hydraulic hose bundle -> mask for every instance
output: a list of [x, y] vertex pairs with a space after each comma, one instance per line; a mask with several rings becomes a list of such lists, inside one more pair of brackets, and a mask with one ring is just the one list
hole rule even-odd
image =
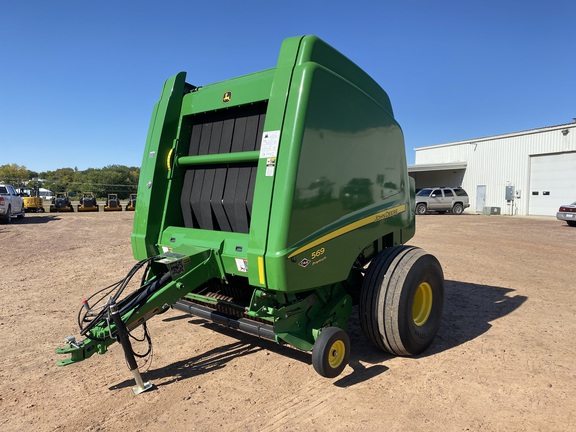
[[[170, 273], [168, 272], [145, 283], [146, 278], [148, 274], [152, 257], [138, 262], [134, 266], [129, 272], [125, 278], [98, 291], [85, 300], [78, 313], [78, 323], [81, 335], [94, 339], [94, 335], [89, 333], [92, 329], [105, 320], [109, 322], [109, 307], [112, 303], [117, 305], [121, 317], [131, 311], [135, 311], [150, 298], [151, 295], [168, 282], [170, 278]], [[141, 282], [141, 287], [137, 290], [120, 300], [119, 299], [134, 276], [143, 266], [146, 266]], [[99, 295], [95, 301], [92, 300]]]

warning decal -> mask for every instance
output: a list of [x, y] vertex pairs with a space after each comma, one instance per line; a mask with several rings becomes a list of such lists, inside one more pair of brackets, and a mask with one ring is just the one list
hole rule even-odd
[[247, 273], [248, 272], [247, 265], [247, 259], [235, 258], [236, 265], [239, 272]]
[[280, 134], [280, 130], [266, 132], [264, 132], [263, 135], [260, 153], [260, 158], [275, 158], [277, 155], [279, 143]]

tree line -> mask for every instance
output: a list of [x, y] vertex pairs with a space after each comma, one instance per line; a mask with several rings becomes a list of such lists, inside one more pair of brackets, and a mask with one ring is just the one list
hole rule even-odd
[[0, 181], [11, 184], [17, 188], [24, 187], [32, 189], [37, 186], [48, 189], [54, 192], [67, 192], [73, 196], [86, 192], [93, 192], [97, 198], [105, 198], [110, 193], [116, 193], [120, 199], [127, 199], [131, 193], [136, 193], [140, 171], [140, 167], [129, 167], [122, 165], [109, 165], [103, 168], [91, 168], [81, 171], [76, 168], [60, 168], [54, 171], [36, 172], [28, 169], [22, 165], [12, 164], [0, 165]]

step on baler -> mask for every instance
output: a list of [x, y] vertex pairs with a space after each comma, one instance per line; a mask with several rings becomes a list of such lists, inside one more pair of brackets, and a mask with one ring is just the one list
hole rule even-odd
[[314, 35], [285, 39], [275, 68], [209, 85], [197, 86], [187, 83], [183, 72], [167, 80], [152, 115], [138, 187], [138, 203], [131, 240], [134, 256], [139, 262], [129, 274], [130, 278], [137, 268], [147, 268], [140, 288], [123, 298], [122, 292], [129, 278], [118, 283], [115, 290], [102, 296], [102, 304], [85, 305], [80, 315], [81, 342], [72, 337], [57, 352], [71, 356], [59, 362], [60, 366], [84, 360], [95, 353], [104, 354], [112, 343], [120, 341], [137, 383], [135, 393], [149, 388], [140, 375], [127, 334], [169, 307], [312, 353], [312, 366], [322, 377], [336, 378], [348, 364], [351, 343], [346, 331], [353, 308], [356, 304], [363, 333], [376, 347], [397, 356], [419, 355], [432, 343], [441, 322], [444, 292], [443, 272], [437, 259], [418, 248], [405, 245], [415, 234], [414, 181], [408, 176], [403, 135], [385, 91], [355, 64]]

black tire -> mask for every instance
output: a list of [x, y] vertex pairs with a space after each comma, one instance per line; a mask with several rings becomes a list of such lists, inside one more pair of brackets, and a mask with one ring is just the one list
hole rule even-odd
[[566, 221], [568, 225], [572, 227], [576, 227], [576, 221]]
[[349, 362], [350, 352], [350, 341], [346, 332], [340, 328], [334, 327], [327, 327], [323, 329], [315, 342], [312, 353], [312, 363], [314, 368], [319, 375], [328, 378], [333, 378], [339, 375], [344, 369]]
[[455, 203], [452, 209], [452, 213], [456, 215], [460, 215], [462, 214], [464, 209], [462, 204], [460, 203]]
[[7, 211], [7, 213], [5, 217], [5, 218], [2, 219], [3, 223], [8, 224], [10, 224], [12, 220], [12, 216], [11, 207], [9, 204]]
[[426, 204], [422, 203], [419, 203], [416, 207], [415, 211], [417, 215], [422, 215], [426, 214], [427, 210], [427, 208]]
[[398, 246], [382, 250], [371, 263], [364, 279], [359, 304], [360, 324], [364, 334], [376, 347], [395, 355], [409, 356], [421, 353], [429, 347], [437, 333], [442, 318], [444, 299], [444, 278], [441, 266], [435, 257], [416, 247]]

